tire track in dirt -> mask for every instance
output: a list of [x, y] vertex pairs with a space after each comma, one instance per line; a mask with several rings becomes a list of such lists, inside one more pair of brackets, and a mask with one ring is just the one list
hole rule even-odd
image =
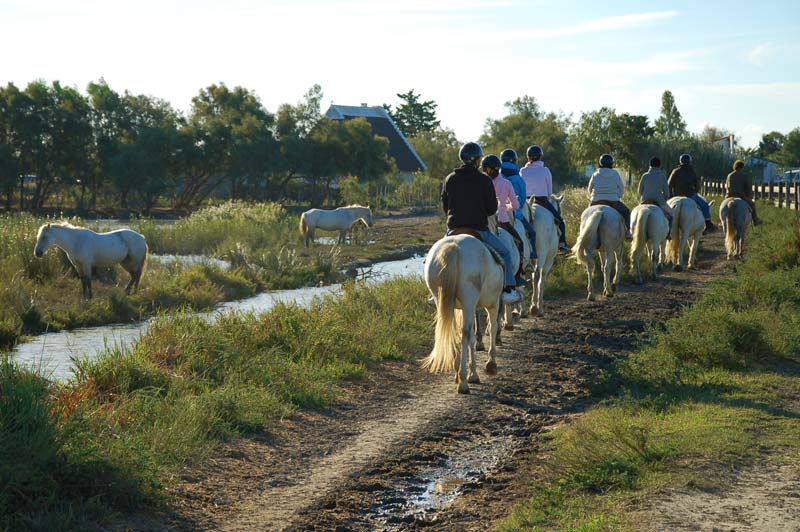
[[457, 396], [452, 375], [433, 376], [423, 372], [415, 362], [387, 363], [370, 375], [368, 382], [353, 384], [348, 397], [329, 411], [318, 413], [303, 412], [282, 423], [268, 435], [237, 440], [224, 447], [201, 476], [188, 475], [173, 493], [177, 499], [173, 514], [161, 520], [170, 530], [310, 530], [329, 531], [415, 530], [485, 530], [505, 516], [515, 500], [531, 495], [537, 472], [531, 464], [542, 443], [541, 431], [582, 411], [590, 404], [587, 387], [613, 360], [634, 350], [646, 337], [646, 326], [672, 317], [697, 297], [703, 286], [726, 270], [721, 260], [721, 237], [717, 234], [704, 239], [698, 271], [666, 274], [642, 287], [623, 285], [613, 299], [589, 302], [575, 296], [547, 302], [547, 317], [522, 321], [517, 331], [504, 333], [505, 343], [498, 352], [499, 376], [483, 377], [484, 384], [473, 386], [471, 396]]

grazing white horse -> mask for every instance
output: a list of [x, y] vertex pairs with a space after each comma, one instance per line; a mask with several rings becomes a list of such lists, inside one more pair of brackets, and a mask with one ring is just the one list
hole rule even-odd
[[725, 198], [720, 205], [719, 214], [722, 226], [722, 229], [725, 234], [725, 244], [727, 255], [727, 260], [734, 258], [742, 258], [743, 254], [744, 242], [748, 228], [752, 220], [752, 213], [749, 206], [746, 201], [740, 198]]
[[343, 245], [348, 231], [355, 221], [362, 220], [370, 228], [373, 224], [372, 212], [370, 206], [351, 205], [331, 210], [311, 209], [301, 214], [300, 221], [300, 230], [304, 238], [306, 246], [314, 242], [315, 234], [315, 229], [332, 230], [339, 230], [338, 243]]
[[[436, 300], [435, 342], [432, 351], [423, 362], [423, 366], [433, 372], [455, 369], [458, 393], [469, 393], [469, 383], [480, 383], [476, 370], [476, 340], [475, 317], [477, 308], [486, 308], [488, 313], [490, 344], [488, 361], [485, 367], [487, 374], [494, 375], [498, 371], [495, 359], [498, 309], [504, 282], [503, 267], [496, 262], [484, 243], [470, 235], [457, 235], [443, 238], [435, 243], [429, 251], [424, 266], [424, 276], [428, 288]], [[460, 332], [460, 349], [458, 344]]]
[[699, 207], [693, 199], [683, 196], [676, 196], [667, 200], [669, 204], [674, 210], [671, 232], [672, 236], [667, 246], [667, 262], [673, 264], [675, 272], [687, 268], [684, 252], [687, 242], [689, 246], [688, 261], [688, 268], [695, 268], [700, 239], [705, 228], [705, 220]]
[[[532, 282], [532, 295], [529, 313], [544, 317], [543, 296], [549, 274], [551, 270], [558, 251], [558, 232], [553, 214], [544, 207], [536, 205], [531, 198], [523, 208], [523, 214], [533, 226], [536, 234], [536, 240], [535, 244], [537, 257], [534, 267]], [[563, 196], [550, 198], [550, 200], [559, 211]]]
[[631, 268], [637, 284], [644, 284], [640, 268], [640, 261], [642, 253], [648, 249], [651, 265], [651, 277], [654, 281], [657, 277], [657, 273], [666, 257], [666, 238], [669, 232], [669, 223], [667, 218], [660, 206], [647, 204], [642, 204], [634, 208], [631, 214], [631, 225], [633, 236], [633, 240], [630, 252]]
[[89, 229], [74, 226], [68, 223], [56, 224], [47, 223], [39, 227], [34, 253], [36, 257], [42, 257], [49, 247], [54, 246], [64, 251], [81, 278], [84, 298], [92, 299], [91, 276], [93, 267], [110, 267], [119, 263], [132, 276], [126, 288], [126, 293], [130, 293], [131, 289], [137, 289], [144, 268], [148, 250], [144, 236], [129, 229], [121, 229], [104, 233], [98, 233]]
[[[600, 251], [599, 255], [604, 278], [604, 296], [611, 298], [618, 285], [621, 273], [621, 265], [625, 235], [625, 225], [622, 217], [614, 208], [602, 205], [591, 206], [584, 210], [581, 217], [580, 231], [576, 242], [572, 249], [572, 255], [579, 264], [585, 265], [588, 279], [588, 295], [587, 300], [591, 301], [595, 298], [592, 279], [594, 267], [594, 250]], [[611, 269], [612, 254], [615, 260], [615, 271], [612, 284]]]

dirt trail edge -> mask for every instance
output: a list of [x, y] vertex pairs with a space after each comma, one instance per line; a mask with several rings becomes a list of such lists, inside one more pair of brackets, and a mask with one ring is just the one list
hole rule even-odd
[[470, 396], [457, 396], [452, 375], [433, 376], [422, 371], [415, 362], [387, 363], [370, 375], [367, 382], [351, 384], [346, 398], [326, 412], [302, 412], [280, 423], [267, 435], [238, 439], [223, 446], [204, 471], [186, 477], [170, 494], [176, 501], [171, 515], [158, 518], [158, 525], [140, 523], [141, 528], [177, 530], [271, 531], [284, 530], [333, 531], [486, 530], [505, 516], [516, 501], [531, 494], [536, 481], [536, 458], [541, 450], [541, 432], [580, 413], [591, 403], [586, 388], [613, 360], [634, 350], [646, 339], [646, 326], [673, 317], [696, 298], [709, 281], [723, 274], [726, 269], [720, 233], [705, 236], [698, 270], [680, 273], [669, 272], [643, 286], [623, 285], [613, 298], [588, 303], [583, 296], [548, 301], [544, 318], [522, 320], [514, 332], [504, 331], [498, 357], [499, 375], [490, 378], [481, 371], [486, 355], [481, 353], [479, 368], [483, 384], [473, 386]]

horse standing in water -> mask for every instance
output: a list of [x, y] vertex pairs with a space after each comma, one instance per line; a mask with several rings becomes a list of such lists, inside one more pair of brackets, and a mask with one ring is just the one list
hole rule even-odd
[[[684, 196], [675, 196], [666, 201], [674, 210], [671, 232], [672, 236], [667, 247], [667, 261], [674, 265], [674, 271], [680, 271], [686, 268], [695, 268], [700, 239], [706, 226], [702, 212], [694, 200]], [[688, 265], [685, 260], [684, 247], [689, 244]]]
[[633, 240], [630, 252], [631, 266], [637, 284], [644, 284], [640, 268], [640, 261], [642, 253], [648, 248], [651, 265], [651, 277], [654, 281], [657, 276], [657, 271], [666, 257], [666, 238], [669, 233], [669, 224], [666, 216], [659, 205], [643, 204], [634, 208], [631, 214], [631, 225], [633, 236]]
[[372, 212], [369, 206], [351, 205], [331, 210], [311, 209], [302, 213], [300, 220], [300, 231], [304, 237], [305, 247], [314, 242], [315, 234], [315, 229], [332, 230], [339, 230], [338, 244], [344, 244], [347, 233], [355, 221], [362, 220], [370, 228], [373, 224]]
[[128, 295], [132, 289], [138, 289], [139, 283], [144, 267], [148, 250], [144, 236], [129, 229], [122, 229], [104, 233], [97, 233], [89, 229], [74, 226], [68, 223], [56, 224], [47, 223], [39, 228], [34, 253], [35, 257], [42, 257], [49, 247], [54, 246], [63, 250], [81, 278], [84, 299], [92, 299], [91, 276], [93, 267], [111, 267], [119, 263], [132, 276], [125, 290]]
[[752, 213], [749, 206], [745, 200], [738, 198], [727, 198], [720, 204], [719, 215], [725, 235], [725, 244], [728, 260], [735, 258], [742, 258], [745, 237], [749, 226], [752, 221]]
[[[618, 285], [621, 273], [621, 265], [625, 235], [625, 225], [622, 217], [614, 208], [603, 205], [594, 205], [584, 210], [581, 217], [580, 232], [576, 242], [572, 249], [572, 255], [579, 264], [585, 265], [588, 279], [588, 295], [587, 300], [591, 301], [595, 298], [592, 279], [594, 267], [594, 250], [599, 251], [600, 260], [604, 278], [604, 288], [603, 295], [611, 298]], [[615, 271], [612, 284], [611, 267], [612, 254], [615, 259]]]
[[[472, 236], [466, 235], [447, 236], [436, 242], [428, 252], [424, 266], [424, 277], [428, 288], [436, 300], [435, 342], [431, 352], [421, 365], [433, 372], [455, 369], [458, 393], [469, 393], [469, 383], [480, 383], [476, 368], [476, 340], [475, 317], [477, 308], [486, 308], [488, 313], [490, 344], [489, 360], [484, 367], [488, 375], [497, 374], [496, 355], [496, 339], [498, 312], [504, 281], [503, 267], [496, 262], [484, 243]], [[460, 332], [460, 349], [458, 342]]]

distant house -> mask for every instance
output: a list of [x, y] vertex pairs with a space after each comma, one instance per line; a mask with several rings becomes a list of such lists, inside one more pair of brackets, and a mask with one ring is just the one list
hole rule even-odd
[[712, 141], [712, 143], [720, 148], [727, 156], [731, 158], [735, 157], [736, 151], [738, 146], [734, 135], [731, 134], [724, 137], [719, 138]]
[[364, 103], [360, 106], [349, 106], [332, 104], [325, 114], [326, 118], [337, 120], [344, 120], [361, 117], [366, 119], [371, 126], [373, 134], [387, 138], [389, 142], [387, 155], [394, 159], [401, 176], [405, 179], [410, 179], [416, 171], [426, 171], [427, 167], [384, 108], [380, 106], [368, 106]]
[[749, 156], [745, 162], [746, 166], [751, 167], [756, 182], [769, 183], [774, 182], [778, 176], [778, 162], [755, 156]]

